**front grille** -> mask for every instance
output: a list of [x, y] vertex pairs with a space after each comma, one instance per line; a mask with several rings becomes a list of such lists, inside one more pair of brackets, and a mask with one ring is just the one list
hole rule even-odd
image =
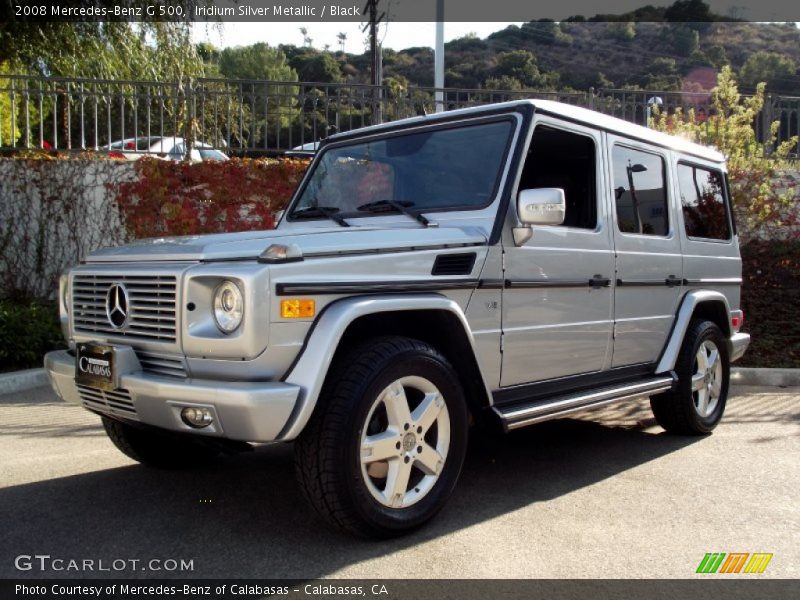
[[185, 378], [187, 375], [184, 359], [180, 357], [153, 353], [140, 350], [135, 350], [143, 371], [166, 376], [181, 378]]
[[83, 405], [87, 408], [98, 412], [136, 419], [137, 414], [131, 398], [130, 391], [123, 389], [118, 389], [111, 391], [106, 391], [82, 385], [77, 385], [79, 395]]
[[[123, 275], [77, 274], [73, 278], [72, 295], [72, 306], [74, 330], [79, 332], [108, 334], [134, 340], [149, 342], [167, 342], [174, 343], [176, 339], [176, 277], [172, 275]], [[110, 288], [114, 283], [123, 283], [128, 291], [130, 300], [128, 324], [122, 329], [116, 329], [111, 326], [106, 310], [106, 298]]]

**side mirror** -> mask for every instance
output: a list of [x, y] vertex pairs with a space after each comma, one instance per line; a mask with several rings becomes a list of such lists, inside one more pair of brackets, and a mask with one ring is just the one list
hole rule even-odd
[[517, 208], [519, 219], [524, 225], [561, 225], [565, 218], [566, 207], [564, 190], [560, 188], [538, 188], [520, 190], [517, 201]]

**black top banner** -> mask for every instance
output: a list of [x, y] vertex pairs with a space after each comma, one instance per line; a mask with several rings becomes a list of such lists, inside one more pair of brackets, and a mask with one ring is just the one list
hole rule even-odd
[[[768, 21], [773, 22], [800, 21], [800, 2], [794, 0], [680, 0], [671, 2], [660, 0], [561, 0], [554, 2], [534, 0], [376, 0], [377, 16], [393, 22], [523, 22], [542, 19], [611, 21], [620, 20], [645, 21]], [[370, 0], [4, 0], [0, 5], [0, 20], [67, 21], [172, 21], [219, 22], [366, 22]]]

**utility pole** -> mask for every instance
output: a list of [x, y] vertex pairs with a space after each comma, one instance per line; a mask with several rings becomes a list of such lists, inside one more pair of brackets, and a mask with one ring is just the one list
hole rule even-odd
[[435, 46], [434, 69], [435, 107], [435, 112], [442, 112], [445, 110], [444, 101], [444, 33], [444, 0], [436, 0], [436, 35]]
[[382, 65], [381, 54], [377, 38], [377, 32], [378, 24], [386, 17], [385, 13], [378, 14], [378, 4], [380, 0], [367, 0], [364, 11], [368, 15], [369, 21], [364, 30], [369, 29], [369, 39], [371, 59], [371, 83], [373, 87], [375, 103], [373, 113], [376, 124], [382, 122], [382, 108], [381, 101], [382, 91], [380, 87], [382, 84]]

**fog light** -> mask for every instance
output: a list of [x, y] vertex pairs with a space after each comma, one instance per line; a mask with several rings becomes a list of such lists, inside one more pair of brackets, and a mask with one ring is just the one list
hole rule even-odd
[[193, 407], [186, 407], [181, 410], [181, 417], [184, 422], [191, 427], [198, 428], [208, 427], [213, 421], [213, 416], [211, 410], [207, 408]]

